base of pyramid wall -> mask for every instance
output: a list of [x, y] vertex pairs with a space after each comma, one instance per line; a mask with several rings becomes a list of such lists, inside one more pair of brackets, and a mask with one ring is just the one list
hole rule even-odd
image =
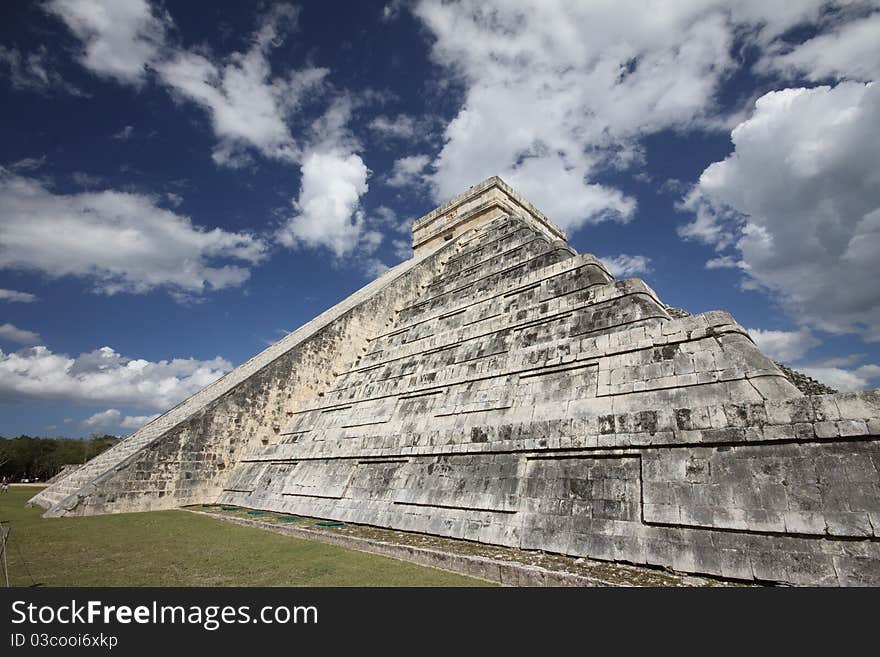
[[294, 464], [298, 482], [295, 489], [260, 484], [276, 477], [268, 470], [292, 464], [255, 463], [262, 471], [251, 490], [226, 490], [219, 503], [511, 547], [616, 562], [665, 568], [680, 572], [767, 583], [838, 586], [880, 585], [880, 520], [877, 468], [880, 463], [880, 437], [867, 435], [840, 437], [832, 439], [786, 439], [754, 443], [724, 442], [703, 446], [687, 444], [618, 449], [550, 450], [520, 453], [469, 453], [399, 457], [393, 460], [317, 459]]
[[[711, 586], [740, 585], [744, 583], [714, 578], [697, 577], [665, 570], [571, 558], [549, 554], [506, 549], [500, 546], [480, 545], [462, 541], [455, 541], [418, 534], [402, 534], [398, 532], [385, 532], [394, 535], [381, 538], [360, 536], [359, 529], [375, 535], [377, 528], [347, 525], [347, 529], [353, 529], [354, 533], [341, 533], [336, 529], [322, 531], [212, 512], [208, 513], [192, 509], [186, 509], [191, 512], [244, 526], [258, 528], [301, 539], [317, 541], [439, 569], [507, 586], [528, 587], [556, 587]], [[471, 554], [475, 546], [484, 554]], [[535, 563], [547, 563], [553, 566], [542, 566]], [[415, 540], [421, 545], [412, 545]]]

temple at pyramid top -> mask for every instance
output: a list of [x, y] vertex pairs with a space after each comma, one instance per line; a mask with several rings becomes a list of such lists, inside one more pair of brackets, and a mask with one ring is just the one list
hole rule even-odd
[[432, 251], [465, 232], [479, 227], [503, 216], [517, 216], [527, 221], [551, 240], [566, 240], [565, 232], [529, 202], [523, 198], [498, 176], [491, 176], [413, 222], [413, 251], [416, 256]]
[[413, 227], [413, 255], [75, 471], [63, 476], [32, 499], [56, 516], [142, 511], [198, 504], [221, 504], [462, 539], [484, 543], [762, 582], [880, 585], [880, 391], [816, 395], [797, 388], [727, 311], [675, 312], [640, 278], [615, 279], [600, 259], [570, 247], [562, 230], [498, 178], [493, 176], [417, 220]]

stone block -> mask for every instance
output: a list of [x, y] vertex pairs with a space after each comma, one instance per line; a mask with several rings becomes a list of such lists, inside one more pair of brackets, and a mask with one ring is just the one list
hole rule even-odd
[[814, 425], [809, 422], [799, 422], [794, 425], [795, 437], [800, 440], [812, 440], [815, 436], [815, 432]]
[[788, 440], [795, 439], [797, 435], [794, 425], [784, 424], [782, 425], [767, 425], [763, 427], [764, 440]]
[[824, 517], [821, 513], [814, 511], [784, 511], [783, 515], [785, 526], [785, 532], [793, 534], [801, 534], [824, 535], [826, 532], [826, 526]]
[[840, 419], [840, 413], [834, 395], [815, 395], [809, 397], [812, 404], [815, 418], [817, 422], [832, 421]]
[[841, 418], [845, 420], [864, 420], [870, 418], [876, 418], [880, 417], [880, 393], [877, 391], [866, 391], [864, 392], [842, 393], [835, 396], [835, 401], [840, 412]]
[[833, 513], [826, 513], [825, 518], [825, 523], [827, 528], [827, 532], [830, 536], [849, 537], [872, 537], [874, 533], [868, 514], [863, 512], [837, 512]]
[[849, 436], [856, 436], [868, 434], [868, 430], [866, 422], [862, 420], [839, 420], [837, 425], [840, 436], [844, 437]]
[[815, 423], [814, 427], [816, 438], [830, 438], [837, 437], [840, 435], [837, 423], [833, 421], [820, 421]]

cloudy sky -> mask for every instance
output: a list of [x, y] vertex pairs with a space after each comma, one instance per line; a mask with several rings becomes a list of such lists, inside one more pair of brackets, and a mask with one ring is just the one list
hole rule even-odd
[[566, 230], [574, 248], [603, 257], [619, 277], [641, 276], [670, 304], [695, 312], [727, 308], [768, 353], [841, 390], [880, 386], [880, 84], [880, 2], [682, 0], [678, 2], [517, 0], [263, 3], [126, 0], [5, 0], [0, 14], [0, 435], [87, 435], [94, 432], [128, 433], [409, 256], [409, 224], [414, 218], [490, 175], [500, 175]]

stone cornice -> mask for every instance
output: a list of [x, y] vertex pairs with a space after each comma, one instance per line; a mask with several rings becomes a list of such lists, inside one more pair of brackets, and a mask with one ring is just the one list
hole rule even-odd
[[441, 235], [458, 227], [481, 214], [488, 214], [491, 210], [496, 209], [512, 215], [519, 216], [531, 222], [551, 239], [566, 240], [566, 233], [545, 215], [515, 191], [499, 177], [493, 176], [476, 185], [413, 222], [413, 248], [418, 249]]

